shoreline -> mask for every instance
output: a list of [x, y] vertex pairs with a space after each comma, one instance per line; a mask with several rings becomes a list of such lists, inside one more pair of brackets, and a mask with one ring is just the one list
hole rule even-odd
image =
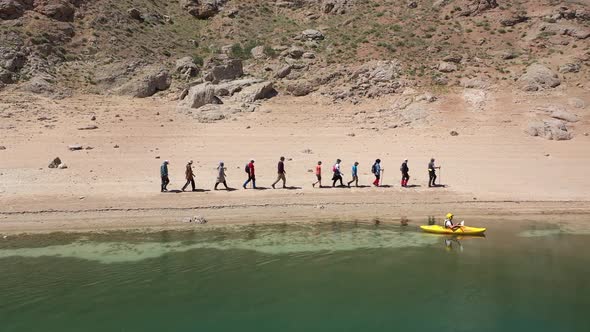
[[[416, 194], [393, 201], [380, 197], [365, 197], [362, 202], [356, 202], [338, 197], [305, 197], [301, 201], [287, 200], [283, 197], [265, 199], [263, 204], [251, 199], [238, 204], [220, 204], [214, 200], [197, 204], [191, 201], [176, 200], [174, 206], [166, 206], [157, 201], [140, 199], [113, 204], [113, 201], [92, 202], [85, 208], [70, 207], [68, 200], [51, 208], [27, 209], [14, 207], [9, 211], [0, 209], [0, 234], [7, 235], [52, 233], [61, 232], [70, 233], [116, 231], [126, 231], [147, 232], [173, 230], [190, 230], [206, 226], [221, 225], [272, 223], [325, 222], [331, 221], [350, 222], [361, 222], [398, 223], [402, 220], [409, 220], [412, 224], [425, 223], [430, 216], [438, 220], [442, 218], [446, 212], [452, 211], [461, 219], [466, 219], [469, 223], [483, 221], [487, 223], [502, 222], [506, 220], [525, 219], [529, 220], [536, 217], [561, 216], [548, 222], [557, 224], [562, 223], [581, 226], [587, 226], [580, 216], [590, 215], [590, 201], [572, 200], [469, 200], [450, 192], [442, 197], [424, 197], [428, 195]], [[208, 221], [206, 225], [187, 222], [187, 218], [201, 215]], [[432, 200], [425, 204], [426, 199]]]

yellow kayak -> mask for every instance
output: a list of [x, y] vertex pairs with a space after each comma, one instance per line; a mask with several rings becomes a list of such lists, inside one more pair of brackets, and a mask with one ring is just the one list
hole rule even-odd
[[475, 235], [483, 235], [487, 228], [480, 228], [465, 226], [459, 228], [454, 231], [451, 229], [445, 228], [439, 225], [429, 225], [427, 226], [419, 226], [422, 230], [429, 233], [442, 234], [452, 234]]

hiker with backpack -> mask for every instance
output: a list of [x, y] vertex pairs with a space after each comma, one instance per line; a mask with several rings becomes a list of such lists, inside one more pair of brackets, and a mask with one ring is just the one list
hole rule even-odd
[[343, 181], [343, 177], [342, 179], [343, 173], [341, 172], [341, 168], [340, 166], [341, 160], [339, 159], [337, 159], [336, 163], [333, 167], [333, 179], [332, 177], [333, 183], [333, 187], [335, 187], [337, 181], [340, 181], [340, 186], [344, 187]]
[[358, 168], [359, 162], [355, 162], [352, 167], [352, 179], [349, 183], [348, 181], [348, 187], [350, 187], [351, 183], [355, 182], [355, 186], [358, 187]]
[[165, 160], [161, 166], [160, 168], [161, 182], [161, 192], [167, 192], [167, 186], [170, 182], [169, 177], [169, 173], [168, 169], [169, 161]]
[[254, 165], [255, 161], [252, 159], [245, 167], [245, 171], [248, 175], [248, 179], [246, 181], [243, 185], [243, 189], [246, 189], [246, 187], [251, 181], [252, 183], [252, 188], [257, 190], [256, 186], [255, 181], [256, 183], [255, 174], [255, 170]]
[[405, 159], [401, 165], [400, 168], [401, 174], [402, 172], [401, 186], [403, 187], [407, 187], [408, 182], [410, 178], [409, 173], [409, 168], [407, 164], [408, 163], [408, 159]]
[[371, 169], [371, 171], [374, 175], [375, 176], [375, 180], [373, 181], [373, 185], [378, 187], [380, 185], [380, 181], [382, 169], [380, 164], [381, 160], [377, 158]]

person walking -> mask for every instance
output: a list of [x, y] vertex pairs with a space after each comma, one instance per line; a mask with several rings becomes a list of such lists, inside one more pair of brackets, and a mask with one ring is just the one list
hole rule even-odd
[[407, 187], [408, 182], [410, 178], [409, 173], [409, 168], [407, 164], [408, 163], [408, 159], [405, 159], [401, 165], [400, 170], [402, 174], [401, 185], [403, 187]]
[[220, 161], [218, 166], [217, 169], [218, 173], [216, 182], [214, 188], [214, 190], [218, 190], [217, 188], [219, 184], [223, 184], [224, 185], [226, 190], [230, 190], [229, 189], [226, 182], [226, 172], [225, 174], [226, 168], [223, 161]]
[[257, 189], [256, 186], [255, 181], [256, 183], [255, 174], [255, 170], [254, 165], [255, 161], [253, 159], [246, 165], [245, 170], [248, 175], [248, 179], [246, 181], [243, 185], [243, 188], [246, 189], [246, 187], [251, 181], [253, 189]]
[[355, 162], [352, 167], [352, 179], [349, 183], [348, 181], [348, 187], [350, 187], [351, 183], [355, 182], [355, 186], [358, 187], [358, 167], [359, 163], [357, 162]]
[[312, 187], [316, 188], [315, 187], [316, 184], [319, 184], [319, 188], [322, 188], [321, 180], [322, 178], [322, 161], [318, 161], [318, 162], [315, 169], [315, 173], [317, 180], [316, 182], [312, 183]]
[[380, 163], [381, 161], [380, 159], [376, 159], [375, 163], [373, 165], [371, 170], [375, 177], [375, 180], [373, 181], [373, 185], [378, 187], [380, 185], [381, 169], [382, 171]]
[[167, 185], [168, 185], [170, 181], [168, 175], [168, 169], [169, 161], [165, 160], [161, 166], [160, 168], [161, 182], [161, 192], [167, 192]]
[[280, 181], [282, 180], [283, 184], [283, 188], [286, 188], [286, 174], [284, 162], [285, 161], [285, 157], [281, 156], [279, 161], [278, 164], [277, 169], [278, 175], [276, 181], [271, 185], [273, 189], [275, 189], [275, 185]]
[[431, 158], [429, 165], [428, 163], [429, 181], [429, 187], [434, 187], [436, 186], [435, 182], [437, 177], [436, 174], [436, 169], [440, 169], [440, 166], [438, 167], [435, 166], [435, 158]]
[[193, 162], [192, 160], [187, 163], [185, 173], [185, 177], [187, 181], [183, 187], [182, 186], [182, 191], [186, 191], [185, 190], [191, 183], [192, 191], [196, 191], [195, 182], [194, 177], [195, 177], [192, 166]]
[[341, 171], [341, 165], [340, 167], [341, 160], [339, 159], [337, 159], [336, 163], [333, 167], [333, 176], [332, 181], [333, 179], [333, 187], [335, 187], [337, 181], [340, 181], [340, 186], [344, 186], [343, 181], [343, 177], [342, 179], [343, 174]]

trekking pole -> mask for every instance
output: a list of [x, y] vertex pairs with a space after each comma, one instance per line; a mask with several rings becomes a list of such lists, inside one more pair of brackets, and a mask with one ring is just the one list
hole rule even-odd
[[381, 169], [380, 172], [381, 173], [380, 177], [379, 186], [383, 185], [382, 184], [383, 179], [384, 169]]

